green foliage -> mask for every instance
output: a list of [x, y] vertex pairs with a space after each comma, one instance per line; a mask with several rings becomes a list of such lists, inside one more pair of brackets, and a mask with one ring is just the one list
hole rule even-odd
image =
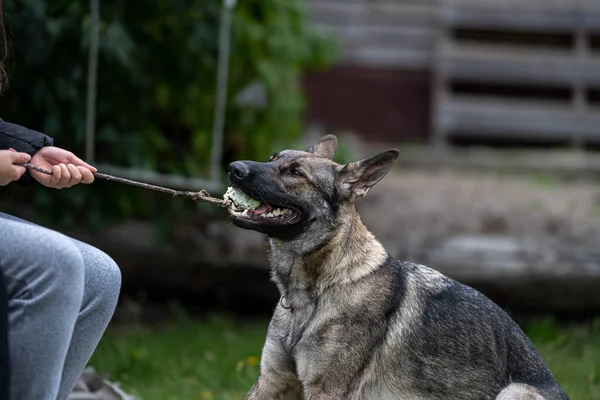
[[[144, 3], [143, 7], [131, 1], [120, 0], [112, 2], [100, 2], [101, 18], [97, 114], [97, 161], [163, 172], [205, 177], [210, 156], [211, 136], [214, 111], [221, 1], [164, 0]], [[226, 144], [223, 167], [231, 160], [241, 158], [264, 159], [276, 149], [297, 138], [302, 130], [303, 95], [300, 86], [300, 78], [307, 70], [327, 68], [336, 54], [335, 42], [308, 22], [304, 0], [240, 0], [234, 9], [226, 128]], [[12, 57], [10, 88], [0, 99], [3, 119], [42, 131], [55, 138], [57, 145], [83, 155], [85, 140], [85, 105], [90, 18], [89, 3], [64, 0], [6, 0], [5, 20], [11, 33]], [[111, 185], [100, 188], [95, 183], [94, 188], [37, 194], [35, 202], [42, 215], [59, 222], [75, 209], [91, 209], [97, 215], [88, 217], [90, 223], [111, 217], [136, 216], [134, 209], [145, 215], [172, 205], [159, 201], [149, 202], [140, 190]], [[256, 81], [266, 89], [267, 106], [263, 109], [237, 105], [233, 100], [240, 91]], [[57, 208], [56, 203], [70, 207]]]

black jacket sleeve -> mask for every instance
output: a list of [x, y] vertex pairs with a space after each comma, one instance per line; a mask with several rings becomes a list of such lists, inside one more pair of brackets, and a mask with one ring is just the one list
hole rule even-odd
[[[0, 119], [0, 149], [4, 150], [12, 148], [19, 152], [23, 152], [32, 155], [40, 149], [40, 148], [53, 145], [53, 139], [46, 135], [26, 128], [18, 125], [5, 122]], [[17, 183], [25, 185], [33, 183], [33, 179], [27, 171]]]

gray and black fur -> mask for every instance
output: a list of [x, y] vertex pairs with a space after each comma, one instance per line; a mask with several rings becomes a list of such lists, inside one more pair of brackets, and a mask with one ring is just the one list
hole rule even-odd
[[253, 400], [290, 399], [322, 400], [335, 399], [387, 400], [551, 400], [568, 399], [548, 369], [543, 359], [517, 324], [499, 307], [479, 292], [424, 266], [394, 260], [363, 224], [354, 206], [355, 199], [364, 195], [387, 174], [398, 155], [398, 150], [389, 150], [372, 157], [342, 166], [332, 161], [337, 144], [337, 138], [328, 134], [306, 152], [287, 150], [276, 154], [266, 163], [240, 161], [230, 164], [230, 180], [232, 185], [262, 203], [293, 209], [293, 216], [279, 221], [269, 221], [232, 215], [232, 222], [243, 228], [266, 233], [273, 280], [282, 296], [271, 321], [262, 355], [260, 377], [245, 398]]

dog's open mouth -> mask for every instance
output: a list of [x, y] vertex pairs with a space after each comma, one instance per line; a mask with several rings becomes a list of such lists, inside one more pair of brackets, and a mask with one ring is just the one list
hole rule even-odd
[[228, 207], [229, 213], [236, 218], [255, 222], [275, 224], [291, 224], [297, 222], [300, 216], [300, 212], [291, 208], [263, 203], [250, 197], [237, 188], [229, 187], [223, 197]]

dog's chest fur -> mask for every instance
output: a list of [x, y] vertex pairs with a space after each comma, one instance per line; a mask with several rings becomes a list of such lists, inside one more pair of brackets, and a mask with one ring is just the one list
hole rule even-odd
[[316, 276], [311, 276], [305, 267], [302, 258], [283, 251], [279, 248], [271, 249], [272, 278], [282, 296], [276, 311], [272, 325], [280, 336], [288, 354], [292, 355], [297, 343], [302, 338], [303, 333], [313, 316], [318, 298]]
[[[379, 358], [385, 357], [377, 347], [385, 341], [391, 325], [403, 325], [397, 318], [405, 288], [399, 286], [404, 285], [404, 279], [397, 275], [401, 272], [390, 264], [382, 263], [375, 270], [368, 264], [369, 272], [356, 281], [324, 286], [322, 274], [310, 268], [302, 257], [296, 257], [280, 248], [270, 248], [273, 279], [283, 296], [275, 312], [269, 328], [269, 336], [280, 344], [287, 355], [296, 376], [303, 382], [315, 376], [326, 376], [337, 368], [336, 361], [359, 366], [356, 372], [356, 385], [360, 386], [380, 374], [376, 367]], [[414, 313], [407, 309], [404, 314], [408, 326]], [[314, 361], [320, 357], [332, 361], [320, 364], [317, 370]], [[411, 388], [402, 389], [408, 394]]]
[[[279, 320], [281, 333], [286, 332], [286, 343], [290, 346], [288, 350], [293, 353], [296, 344], [304, 335], [305, 330], [322, 322], [323, 317], [333, 317], [341, 311], [349, 318], [350, 304], [363, 305], [369, 303], [369, 290], [349, 291], [361, 277], [369, 275], [383, 264], [388, 255], [377, 241], [366, 251], [350, 256], [346, 253], [337, 251], [337, 243], [340, 239], [332, 238], [328, 245], [311, 251], [306, 255], [306, 249], [296, 249], [294, 244], [269, 240], [268, 246], [272, 278], [282, 296], [280, 303], [281, 319]], [[367, 241], [373, 237], [366, 230], [359, 240]], [[347, 322], [338, 317], [337, 321], [340, 325]], [[345, 306], [340, 310], [340, 304]]]

